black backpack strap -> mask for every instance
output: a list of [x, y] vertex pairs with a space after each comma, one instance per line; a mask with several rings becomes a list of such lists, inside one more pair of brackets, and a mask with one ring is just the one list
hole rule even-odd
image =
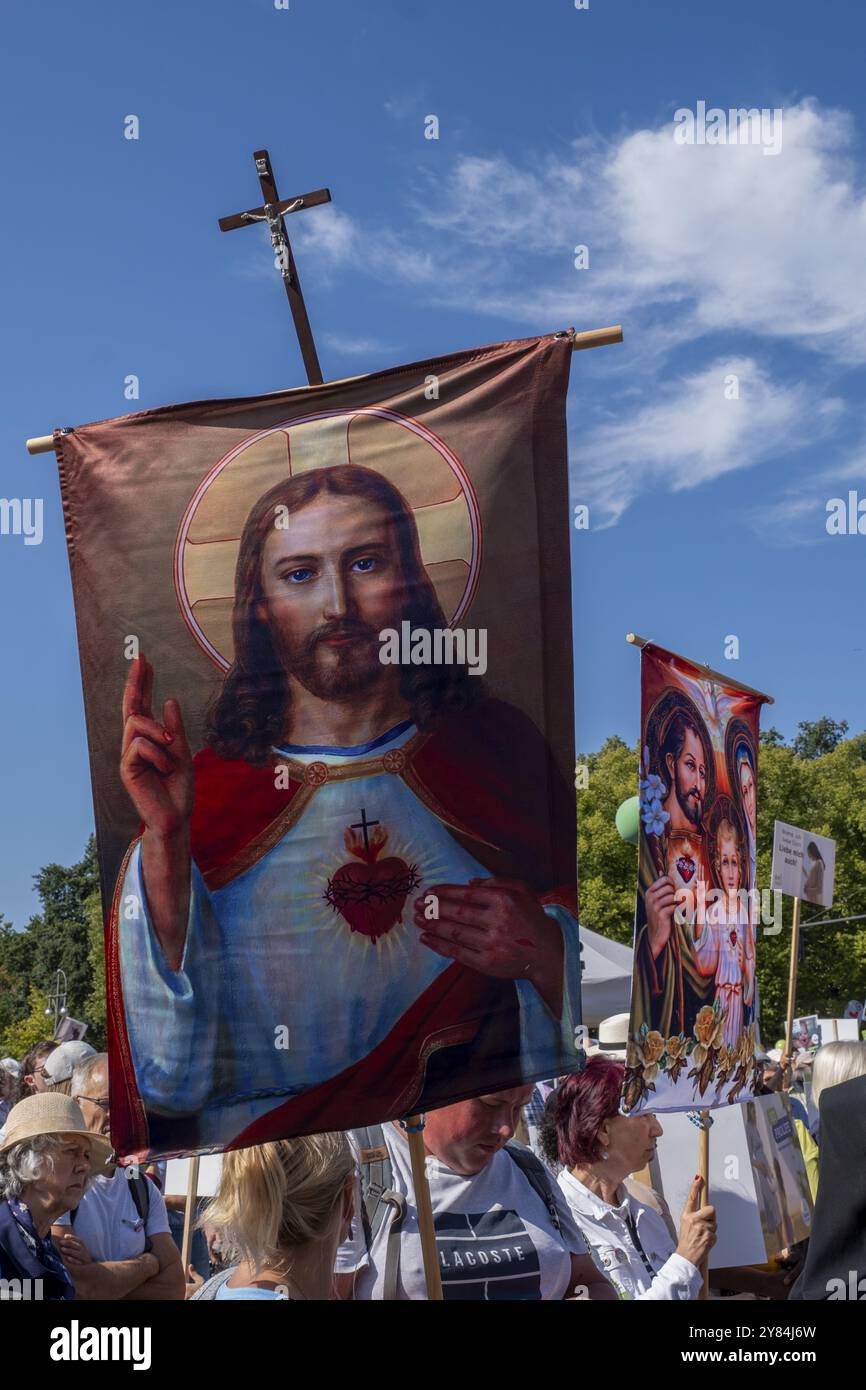
[[361, 1215], [368, 1253], [390, 1210], [392, 1215], [387, 1237], [383, 1298], [386, 1302], [395, 1299], [399, 1274], [400, 1236], [406, 1209], [406, 1198], [392, 1187], [392, 1165], [382, 1126], [371, 1126], [351, 1131], [359, 1152], [358, 1157], [361, 1173], [362, 1206]]
[[148, 1180], [145, 1174], [140, 1173], [130, 1176], [129, 1183], [133, 1201], [139, 1216], [146, 1227], [149, 1214], [150, 1202], [150, 1189]]
[[509, 1141], [505, 1146], [506, 1151], [521, 1171], [544, 1204], [549, 1214], [553, 1225], [558, 1234], [562, 1234], [561, 1222], [552, 1191], [552, 1178], [539, 1158], [529, 1149]]
[[[139, 1217], [142, 1221], [145, 1229], [145, 1236], [150, 1204], [150, 1190], [147, 1177], [141, 1173], [129, 1175], [126, 1179], [129, 1184], [131, 1195]], [[74, 1226], [76, 1216], [78, 1208], [70, 1209], [70, 1226]]]

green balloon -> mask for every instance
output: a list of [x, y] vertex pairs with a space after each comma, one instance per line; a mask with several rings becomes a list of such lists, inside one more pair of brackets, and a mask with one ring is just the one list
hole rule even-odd
[[636, 794], [622, 802], [617, 811], [615, 821], [617, 831], [622, 839], [631, 844], [637, 845], [639, 841], [640, 819], [640, 799]]

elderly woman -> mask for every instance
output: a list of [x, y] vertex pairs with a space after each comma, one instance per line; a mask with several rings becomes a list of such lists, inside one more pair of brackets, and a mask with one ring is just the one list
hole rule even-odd
[[[866, 1074], [866, 1042], [854, 1040], [830, 1041], [819, 1048], [815, 1055], [812, 1068], [811, 1091], [811, 1102], [817, 1118], [822, 1093], [832, 1087]], [[814, 1131], [819, 1132], [819, 1125], [815, 1122]]]
[[348, 1234], [353, 1209], [355, 1164], [344, 1134], [328, 1133], [272, 1142], [225, 1154], [218, 1192], [201, 1217], [200, 1223], [214, 1229], [231, 1264], [191, 1295], [192, 1300], [328, 1300], [333, 1293], [335, 1256], [338, 1247]]
[[558, 1180], [573, 1217], [588, 1244], [596, 1264], [625, 1300], [685, 1300], [699, 1297], [702, 1280], [699, 1266], [716, 1240], [716, 1219], [713, 1207], [700, 1204], [702, 1181], [696, 1177], [684, 1210], [677, 1240], [655, 1194], [638, 1184], [626, 1182], [630, 1175], [644, 1168], [654, 1153], [656, 1139], [663, 1131], [654, 1114], [646, 1113], [626, 1117], [618, 1114], [624, 1069], [623, 1062], [595, 1055], [582, 1072], [567, 1077], [549, 1099], [540, 1139], [549, 1161], [563, 1165]]
[[35, 1094], [17, 1103], [10, 1111], [0, 1149], [0, 1279], [18, 1282], [21, 1296], [57, 1301], [74, 1297], [74, 1287], [50, 1236], [51, 1223], [61, 1214], [77, 1206], [93, 1173], [102, 1171], [111, 1154], [110, 1142], [87, 1131], [80, 1109], [70, 1097], [45, 1093]]

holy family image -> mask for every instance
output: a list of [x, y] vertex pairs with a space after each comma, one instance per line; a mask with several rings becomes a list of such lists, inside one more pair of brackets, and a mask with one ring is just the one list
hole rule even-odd
[[640, 852], [630, 1036], [623, 1099], [625, 1111], [693, 1109], [743, 1098], [755, 1090], [758, 998], [754, 945], [760, 921], [760, 899], [756, 884], [756, 847], [759, 708], [764, 698], [712, 678], [682, 658], [649, 644], [641, 652], [641, 685]]
[[[580, 1015], [565, 398], [571, 354], [570, 334], [482, 348], [349, 381], [262, 397], [169, 407], [73, 430], [58, 447], [82, 663], [104, 901], [113, 1143], [122, 1156], [234, 1147], [289, 1135], [365, 1125], [575, 1069]], [[382, 633], [483, 631], [488, 665], [483, 676], [454, 660], [394, 663], [382, 661]]]

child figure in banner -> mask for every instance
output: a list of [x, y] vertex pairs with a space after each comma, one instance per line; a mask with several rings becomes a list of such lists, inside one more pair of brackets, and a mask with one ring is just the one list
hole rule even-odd
[[707, 905], [702, 924], [699, 919], [695, 924], [694, 957], [702, 975], [714, 977], [715, 999], [724, 1014], [724, 1042], [730, 1049], [737, 1046], [745, 1026], [751, 1021], [754, 999], [755, 957], [753, 932], [750, 924], [749, 901], [745, 888], [745, 839], [735, 807], [728, 797], [720, 795], [714, 807], [709, 831], [713, 877], [717, 888], [716, 900]]

